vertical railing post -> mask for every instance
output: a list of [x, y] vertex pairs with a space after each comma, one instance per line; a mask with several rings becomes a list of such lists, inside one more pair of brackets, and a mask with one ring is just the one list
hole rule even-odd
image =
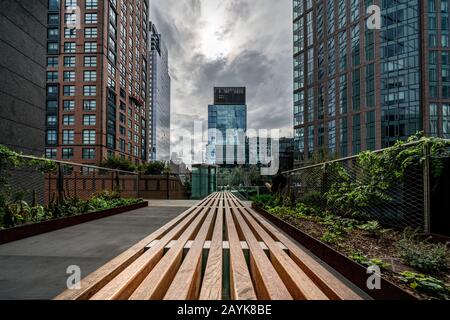
[[431, 173], [431, 151], [429, 143], [425, 143], [423, 149], [424, 156], [423, 169], [423, 182], [424, 204], [424, 233], [431, 233]]
[[120, 179], [119, 173], [118, 171], [114, 171], [115, 179], [115, 190], [113, 191], [120, 192], [121, 192]]
[[323, 194], [327, 192], [328, 178], [328, 168], [329, 164], [327, 163], [326, 162], [323, 166], [323, 169], [321, 183], [321, 193]]
[[64, 176], [63, 169], [61, 163], [58, 163], [58, 177], [57, 182], [58, 204], [62, 204], [64, 196]]
[[141, 172], [138, 172], [136, 179], [137, 179], [136, 191], [137, 195], [136, 193], [137, 198], [140, 198], [141, 193], [140, 190], [140, 184], [141, 176]]
[[171, 199], [170, 198], [170, 174], [168, 171], [166, 174], [166, 182], [167, 196], [167, 200]]

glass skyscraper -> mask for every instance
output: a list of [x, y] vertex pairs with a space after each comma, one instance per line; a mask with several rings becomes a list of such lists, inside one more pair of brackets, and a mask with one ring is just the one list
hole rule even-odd
[[[208, 163], [215, 164], [245, 164], [245, 152], [247, 123], [246, 87], [241, 87], [233, 88], [228, 87], [224, 88], [214, 88], [214, 104], [208, 106], [208, 135], [207, 158]], [[232, 153], [228, 151], [226, 146], [233, 146]]]
[[[428, 135], [450, 138], [450, 89], [449, 0], [396, 0], [293, 0], [294, 24], [294, 124], [296, 159], [300, 161], [309, 158], [314, 152], [319, 151], [344, 157], [366, 150], [371, 150], [391, 146], [398, 140], [402, 140], [419, 131], [423, 131]], [[368, 19], [378, 18], [370, 8], [374, 4], [380, 10], [381, 30], [368, 24]]]
[[149, 129], [149, 150], [150, 148], [149, 161], [170, 161], [170, 133], [171, 111], [171, 79], [169, 73], [168, 51], [163, 41], [161, 35], [154, 24], [150, 22], [151, 30], [151, 49], [149, 53], [149, 63], [151, 81], [149, 99], [150, 110]]

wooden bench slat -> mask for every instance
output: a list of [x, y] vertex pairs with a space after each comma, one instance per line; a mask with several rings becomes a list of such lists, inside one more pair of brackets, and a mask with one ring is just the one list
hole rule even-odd
[[270, 300], [292, 300], [292, 297], [282, 280], [271, 263], [269, 259], [262, 249], [257, 239], [247, 224], [238, 210], [234, 209], [233, 213], [236, 220], [242, 230], [250, 249], [250, 261], [251, 269], [257, 293], [259, 299]]
[[129, 266], [97, 292], [91, 299], [97, 300], [127, 299], [162, 257], [164, 252], [164, 247], [172, 240], [180, 235], [189, 225], [193, 220], [201, 214], [206, 209], [198, 208], [183, 221], [182, 221], [173, 229], [168, 233], [153, 247], [149, 250], [145, 252]]
[[202, 262], [204, 246], [208, 236], [211, 232], [212, 228], [214, 225], [214, 221], [218, 219], [218, 214], [215, 213], [215, 210], [211, 210], [193, 242], [193, 244], [176, 274], [164, 298], [166, 300], [193, 300], [198, 299], [201, 287]]
[[129, 249], [113, 259], [83, 279], [80, 283], [80, 289], [71, 290], [67, 290], [61, 294], [54, 298], [54, 300], [86, 300], [92, 297], [95, 293], [127, 267], [141, 255], [143, 254], [146, 246], [153, 241], [165, 235], [175, 226], [195, 211], [195, 208], [190, 208], [173, 220], [136, 244]]
[[248, 267], [241, 247], [241, 243], [237, 232], [231, 212], [228, 206], [225, 209], [225, 215], [229, 246], [230, 254], [229, 253], [230, 265], [230, 284], [231, 298], [235, 300], [257, 300], [257, 297]]
[[210, 246], [208, 258], [199, 299], [202, 300], [222, 300], [222, 290], [223, 252], [223, 224], [224, 218], [223, 207], [222, 203], [218, 208], [215, 224], [212, 240]]
[[295, 243], [263, 217], [253, 210], [247, 209], [248, 212], [256, 219], [258, 219], [259, 223], [279, 241], [283, 243], [288, 248], [291, 257], [294, 261], [327, 295], [331, 300], [360, 300], [363, 298], [355, 292], [335, 276], [320, 263], [313, 258], [310, 253], [305, 252], [299, 245]]
[[328, 298], [321, 290], [295, 263], [286, 252], [282, 250], [278, 244], [271, 237], [244, 208], [237, 209], [239, 210], [253, 230], [258, 234], [269, 249], [271, 261], [274, 266], [283, 280], [294, 299], [303, 300], [328, 300]]
[[[181, 264], [182, 259], [182, 255], [186, 242], [196, 235], [198, 231], [208, 229], [214, 216], [211, 212], [211, 208], [207, 208], [198, 216], [180, 237], [177, 241], [177, 244], [168, 251], [161, 260], [136, 289], [129, 298], [131, 300], [158, 300], [163, 299]], [[197, 245], [194, 240], [194, 245], [196, 248]], [[203, 250], [203, 242], [201, 247]]]

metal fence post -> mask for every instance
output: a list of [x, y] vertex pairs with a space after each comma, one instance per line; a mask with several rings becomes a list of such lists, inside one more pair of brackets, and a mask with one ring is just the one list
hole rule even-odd
[[58, 168], [58, 173], [57, 186], [57, 190], [58, 198], [57, 203], [60, 204], [63, 202], [64, 194], [64, 175], [61, 163], [59, 163], [57, 164]]
[[424, 203], [424, 233], [431, 233], [431, 174], [430, 176], [431, 168], [431, 151], [429, 143], [425, 143], [423, 150], [424, 155], [423, 170], [423, 181]]
[[166, 176], [166, 180], [167, 196], [167, 200], [171, 199], [170, 198], [170, 173], [167, 173]]

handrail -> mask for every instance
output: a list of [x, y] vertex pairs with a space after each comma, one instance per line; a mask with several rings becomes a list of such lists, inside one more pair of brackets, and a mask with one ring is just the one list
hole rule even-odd
[[92, 165], [88, 165], [76, 163], [65, 161], [49, 159], [38, 157], [26, 155], [18, 155], [21, 157], [25, 159], [41, 161], [50, 161], [58, 164], [74, 166], [79, 167], [105, 171], [114, 172], [131, 175], [139, 175], [139, 173], [117, 169], [114, 169], [96, 166]]

